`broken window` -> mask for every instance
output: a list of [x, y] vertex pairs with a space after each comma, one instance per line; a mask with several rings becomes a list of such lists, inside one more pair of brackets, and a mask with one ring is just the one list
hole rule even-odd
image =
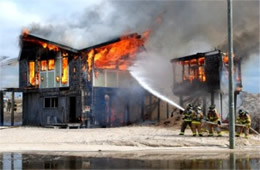
[[67, 84], [68, 80], [68, 58], [64, 58], [66, 57], [62, 58], [62, 84]]
[[41, 63], [41, 71], [46, 71], [47, 69], [47, 60], [42, 60]]
[[48, 59], [48, 70], [54, 70], [55, 66], [55, 62], [54, 59], [50, 59], [49, 61]]
[[29, 63], [29, 83], [34, 86], [35, 84], [35, 62], [31, 61]]
[[47, 108], [57, 108], [58, 106], [58, 98], [45, 98], [44, 107]]

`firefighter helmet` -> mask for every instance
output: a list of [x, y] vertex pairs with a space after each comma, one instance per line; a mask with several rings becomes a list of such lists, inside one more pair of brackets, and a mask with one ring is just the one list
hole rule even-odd
[[209, 108], [210, 110], [214, 110], [215, 109], [215, 105], [213, 103]]
[[240, 108], [238, 112], [240, 116], [241, 115], [242, 115], [244, 111], [241, 109]]
[[197, 110], [201, 110], [201, 107], [199, 106], [197, 106]]
[[186, 105], [186, 109], [189, 110], [193, 108], [192, 103], [191, 105], [190, 103]]
[[248, 114], [248, 111], [245, 110], [243, 113], [244, 116]]

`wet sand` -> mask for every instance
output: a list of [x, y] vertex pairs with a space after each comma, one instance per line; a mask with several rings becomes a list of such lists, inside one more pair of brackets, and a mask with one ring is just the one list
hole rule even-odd
[[[159, 126], [130, 126], [132, 127], [109, 128], [83, 129], [54, 129], [31, 127], [0, 127], [0, 152], [78, 152], [137, 152], [141, 153], [148, 152], [160, 152], [183, 153], [192, 151], [197, 152], [205, 151], [210, 152], [231, 152], [228, 148], [229, 142], [228, 133], [224, 133], [223, 137], [192, 137], [190, 129], [187, 129], [185, 136], [178, 136], [179, 130], [175, 128], [167, 128]], [[236, 149], [231, 151], [260, 151], [260, 136], [251, 135], [249, 139], [245, 139], [244, 137], [236, 138]]]

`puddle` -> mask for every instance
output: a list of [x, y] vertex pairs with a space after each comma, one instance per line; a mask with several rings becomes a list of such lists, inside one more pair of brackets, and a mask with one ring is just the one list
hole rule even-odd
[[260, 153], [255, 153], [253, 157], [249, 155], [243, 154], [231, 154], [227, 153], [219, 158], [216, 158], [216, 154], [212, 157], [206, 154], [201, 155], [195, 154], [187, 156], [186, 154], [179, 157], [175, 155], [174, 157], [169, 156], [169, 159], [146, 159], [145, 157], [141, 159], [129, 158], [125, 159], [121, 158], [103, 157], [93, 157], [71, 156], [49, 155], [45, 152], [44, 154], [14, 153], [0, 153], [0, 169], [65, 169], [258, 169], [260, 166]]

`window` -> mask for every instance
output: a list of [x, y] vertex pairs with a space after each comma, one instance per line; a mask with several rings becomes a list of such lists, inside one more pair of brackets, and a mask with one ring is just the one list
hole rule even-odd
[[50, 59], [49, 61], [48, 59], [48, 70], [54, 70], [55, 66], [55, 62], [54, 59]]
[[47, 60], [42, 60], [41, 63], [41, 71], [46, 71], [47, 69]]
[[45, 98], [44, 107], [47, 108], [57, 108], [58, 106], [58, 98]]

